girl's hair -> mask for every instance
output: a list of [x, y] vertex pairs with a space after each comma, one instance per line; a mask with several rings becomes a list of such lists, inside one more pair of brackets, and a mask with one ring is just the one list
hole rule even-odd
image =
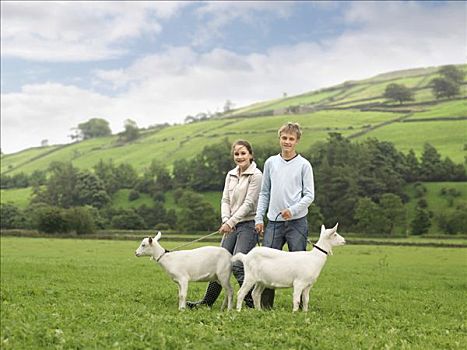
[[232, 145], [231, 150], [232, 156], [234, 152], [236, 146], [241, 145], [239, 146], [244, 146], [253, 157], [253, 150], [251, 145], [248, 141], [244, 140], [236, 140]]
[[288, 133], [295, 133], [297, 137], [297, 140], [299, 140], [302, 134], [300, 125], [297, 123], [289, 122], [285, 124], [278, 130], [278, 136], [280, 137], [283, 132]]

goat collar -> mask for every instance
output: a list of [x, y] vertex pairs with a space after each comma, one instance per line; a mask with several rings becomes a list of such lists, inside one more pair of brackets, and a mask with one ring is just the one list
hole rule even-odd
[[317, 249], [323, 253], [327, 255], [328, 255], [328, 252], [327, 252], [321, 248], [314, 244], [313, 243], [313, 247]]
[[167, 253], [171, 251], [164, 249], [164, 251], [156, 260], [155, 258], [156, 262], [159, 262], [162, 257]]

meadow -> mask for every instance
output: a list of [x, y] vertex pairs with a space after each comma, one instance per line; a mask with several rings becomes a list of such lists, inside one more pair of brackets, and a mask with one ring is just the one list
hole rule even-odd
[[[465, 248], [394, 247], [349, 245], [335, 249], [311, 293], [310, 310], [307, 314], [291, 312], [291, 290], [278, 290], [274, 311], [260, 311], [245, 309], [241, 312], [220, 312], [220, 301], [210, 310], [206, 308], [181, 312], [177, 311], [177, 287], [160, 268], [147, 258], [135, 258], [134, 253], [140, 241], [116, 241], [1, 237], [1, 349], [67, 349], [71, 348], [120, 349], [228, 349], [237, 348], [260, 349], [359, 349], [448, 349], [464, 348], [467, 339], [465, 298], [467, 287]], [[189, 290], [189, 299], [196, 299], [203, 294], [206, 283], [192, 283]], [[169, 250], [178, 244], [165, 241], [163, 236], [162, 244]]]
[[[214, 144], [226, 139], [230, 142], [242, 138], [252, 141], [255, 146], [277, 144], [277, 127], [288, 121], [298, 121], [304, 129], [304, 136], [301, 140], [299, 150], [306, 150], [316, 142], [327, 140], [329, 132], [339, 132], [345, 137], [353, 137], [358, 141], [371, 137], [394, 143], [396, 148], [405, 153], [413, 149], [419, 158], [425, 142], [429, 142], [438, 149], [441, 155], [461, 164], [465, 162], [466, 90], [464, 84], [458, 98], [436, 100], [431, 90], [430, 80], [439, 75], [436, 67], [386, 73], [364, 80], [347, 82], [324, 89], [256, 103], [233, 110], [223, 115], [211, 117], [199, 122], [152, 127], [140, 130], [142, 136], [132, 142], [124, 144], [118, 141], [118, 135], [81, 141], [71, 144], [32, 148], [13, 154], [2, 155], [1, 173], [11, 175], [22, 172], [29, 174], [37, 170], [46, 170], [52, 161], [72, 161], [74, 166], [83, 169], [90, 169], [102, 159], [113, 160], [115, 164], [127, 163], [132, 165], [141, 175], [154, 158], [171, 168], [176, 160], [192, 158], [202, 151], [205, 146]], [[382, 97], [389, 83], [403, 84], [414, 89], [415, 100], [401, 105], [392, 102]], [[312, 106], [316, 111], [300, 114], [288, 114], [285, 109], [300, 105]], [[251, 117], [254, 112], [261, 112], [269, 115]], [[361, 107], [370, 103], [375, 105], [373, 110]], [[467, 73], [467, 65], [458, 65], [459, 69]], [[397, 122], [400, 117], [406, 118], [407, 123]], [[450, 120], [453, 116], [460, 120]], [[361, 136], [360, 131], [367, 131]], [[437, 121], [430, 121], [434, 117]]]

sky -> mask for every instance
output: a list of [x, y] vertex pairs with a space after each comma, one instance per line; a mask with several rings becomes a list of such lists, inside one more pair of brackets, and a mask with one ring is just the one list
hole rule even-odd
[[108, 121], [113, 133], [121, 132], [127, 119], [133, 120], [141, 128], [163, 123], [182, 123], [187, 115], [221, 112], [228, 99], [236, 108], [260, 101], [307, 92], [353, 80], [366, 79], [381, 73], [404, 69], [466, 63], [466, 2], [386, 1], [382, 2], [356, 1], [342, 2], [312, 1], [212, 1], [163, 2], [85, 1], [54, 2], [48, 1], [1, 1], [1, 152], [8, 154], [32, 147], [38, 147], [44, 139], [50, 144], [71, 143], [71, 129], [92, 118], [102, 118]]

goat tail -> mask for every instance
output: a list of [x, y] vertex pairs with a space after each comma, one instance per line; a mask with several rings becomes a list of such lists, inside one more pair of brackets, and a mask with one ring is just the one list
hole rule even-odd
[[247, 256], [243, 253], [238, 253], [231, 258], [231, 262], [234, 262], [239, 261], [244, 262], [244, 257]]

